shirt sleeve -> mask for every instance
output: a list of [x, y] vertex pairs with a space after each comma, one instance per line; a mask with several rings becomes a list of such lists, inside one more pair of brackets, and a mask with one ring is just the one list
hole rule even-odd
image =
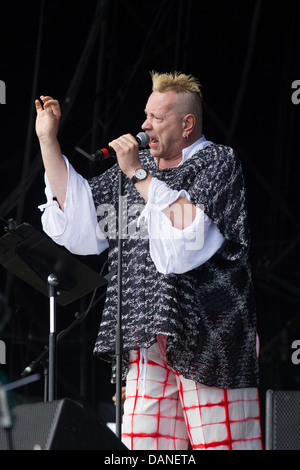
[[64, 212], [60, 209], [48, 180], [46, 173], [45, 176], [45, 191], [47, 202], [38, 208], [43, 212], [42, 219], [42, 227], [46, 234], [58, 244], [64, 246], [73, 254], [84, 255], [100, 254], [108, 247], [108, 243], [103, 233], [99, 230], [95, 206], [89, 184], [81, 175], [76, 172], [66, 157], [64, 157], [68, 171], [68, 180], [66, 198]]
[[[162, 211], [166, 207], [176, 201], [179, 197], [183, 197], [189, 200], [189, 195], [186, 190], [177, 191], [170, 188], [163, 182], [153, 178], [150, 184], [148, 195], [148, 201], [141, 216], [145, 218], [147, 222], [149, 237], [150, 255], [158, 271], [164, 274], [171, 274], [169, 273], [181, 274], [196, 268], [208, 260], [220, 249], [224, 242], [224, 238], [220, 232], [217, 226], [205, 213], [200, 205], [196, 207], [196, 216], [189, 226], [182, 230], [173, 227], [170, 220]], [[191, 206], [187, 205], [186, 210], [188, 211]]]

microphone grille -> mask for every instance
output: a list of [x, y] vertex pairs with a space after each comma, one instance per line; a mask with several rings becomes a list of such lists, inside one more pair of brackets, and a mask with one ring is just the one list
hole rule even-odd
[[139, 143], [140, 147], [143, 148], [147, 147], [149, 143], [149, 137], [145, 132], [141, 132], [137, 134], [136, 138]]

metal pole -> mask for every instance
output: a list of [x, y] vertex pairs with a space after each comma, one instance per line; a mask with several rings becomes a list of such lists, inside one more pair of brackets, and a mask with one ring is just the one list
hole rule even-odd
[[116, 343], [116, 435], [121, 441], [122, 415], [122, 341], [122, 246], [123, 224], [123, 207], [122, 203], [123, 187], [123, 175], [121, 170], [119, 170], [119, 198], [118, 221], [118, 299], [117, 320]]
[[56, 346], [56, 299], [55, 301], [56, 293], [56, 289], [58, 285], [58, 279], [56, 275], [52, 274], [48, 276], [49, 295], [50, 317], [49, 347], [49, 373], [48, 402], [52, 401], [56, 399], [57, 377], [57, 369]]

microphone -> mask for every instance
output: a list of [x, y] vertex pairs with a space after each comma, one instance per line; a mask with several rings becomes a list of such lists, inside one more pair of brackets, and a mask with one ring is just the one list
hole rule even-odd
[[[115, 156], [115, 152], [112, 148], [108, 146], [108, 148], [103, 148], [98, 150], [93, 154], [89, 155], [88, 158], [93, 161], [102, 161], [110, 157], [114, 157]], [[144, 132], [139, 132], [135, 137], [135, 138], [139, 144], [139, 148], [144, 148], [148, 146], [150, 140], [148, 135]]]

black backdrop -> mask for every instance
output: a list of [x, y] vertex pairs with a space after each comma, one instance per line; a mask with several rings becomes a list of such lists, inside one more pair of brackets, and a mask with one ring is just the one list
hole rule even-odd
[[[137, 133], [143, 120], [143, 111], [150, 88], [149, 70], [167, 71], [178, 70], [197, 75], [202, 83], [204, 98], [204, 133], [208, 139], [233, 146], [238, 152], [243, 164], [248, 190], [248, 202], [252, 236], [251, 260], [255, 284], [259, 334], [261, 346], [260, 359], [262, 401], [266, 388], [299, 390], [300, 366], [292, 362], [292, 343], [300, 337], [299, 305], [300, 301], [299, 227], [297, 174], [300, 106], [292, 98], [294, 81], [300, 80], [299, 54], [300, 42], [300, 10], [298, 1], [272, 2], [261, 0], [164, 0], [148, 2], [139, 0], [66, 1], [32, 0], [28, 2], [1, 5], [1, 54], [0, 77], [6, 84], [6, 104], [0, 106], [1, 130], [0, 153], [0, 216], [6, 220], [10, 218], [40, 227], [40, 213], [36, 207], [44, 201], [43, 173], [37, 140], [34, 133], [34, 99], [44, 93], [59, 98], [63, 111], [60, 138], [63, 151], [83, 176], [91, 176], [103, 171], [103, 167], [91, 163], [75, 150], [76, 145], [90, 153], [113, 137], [128, 132]], [[48, 300], [20, 280], [11, 276], [0, 267], [0, 292], [5, 295], [10, 307], [10, 317], [0, 333], [7, 346], [7, 359], [2, 368], [9, 381], [18, 378], [20, 373], [39, 353], [47, 342], [48, 326]], [[114, 390], [110, 383], [110, 368], [92, 357], [93, 345], [101, 315], [101, 303], [90, 314], [85, 321], [60, 343], [58, 352], [59, 396], [79, 399], [97, 407], [99, 402], [109, 401]], [[77, 311], [82, 311], [89, 302], [88, 296], [65, 308], [58, 308], [58, 331], [69, 325]], [[43, 385], [42, 381], [19, 391], [27, 398], [43, 395]], [[100, 270], [105, 258], [85, 260]]]

